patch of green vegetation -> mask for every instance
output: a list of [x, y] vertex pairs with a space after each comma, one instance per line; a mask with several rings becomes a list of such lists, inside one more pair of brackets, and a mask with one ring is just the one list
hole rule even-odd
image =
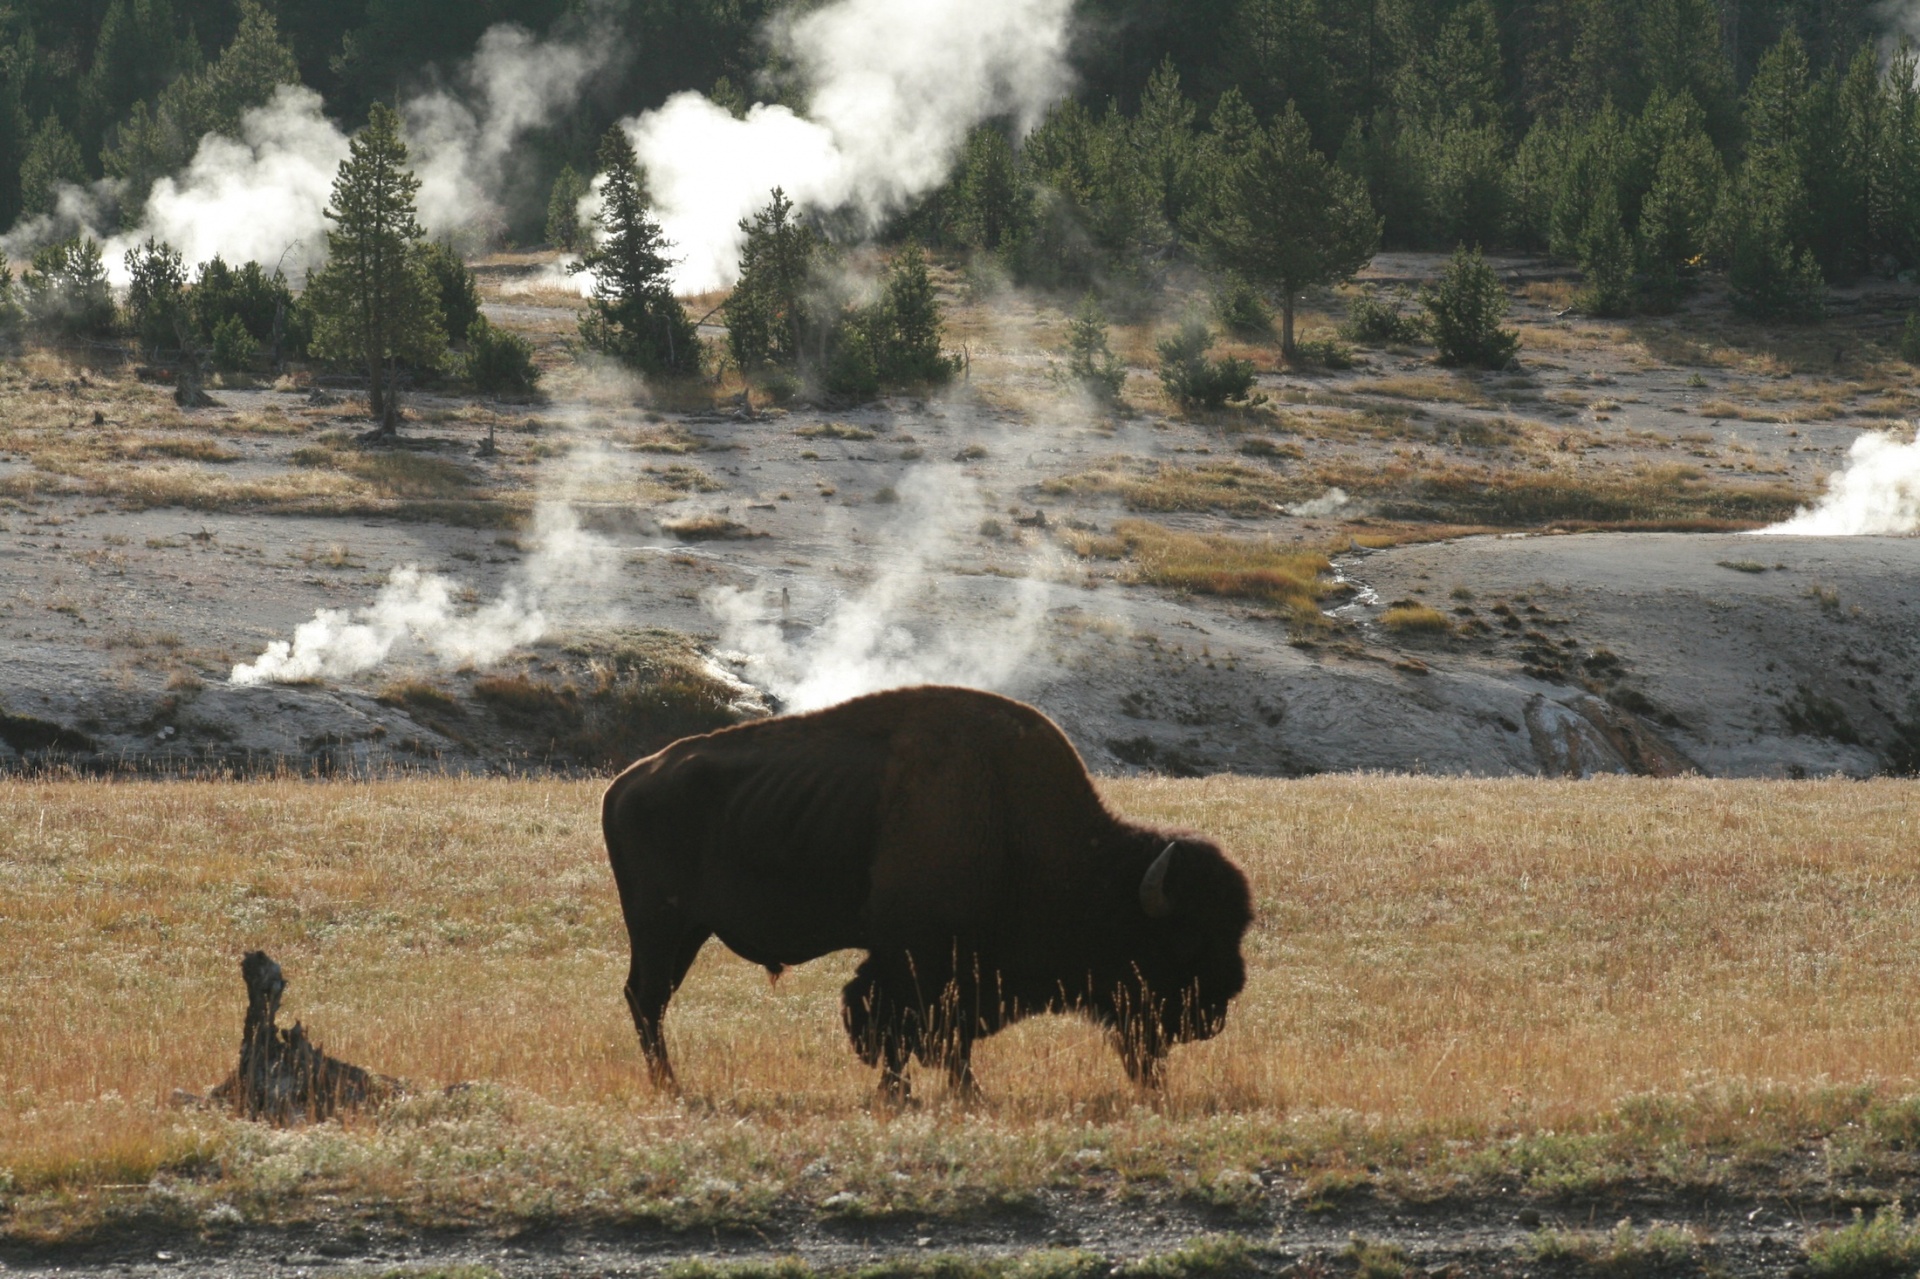
[[1610, 1233], [1544, 1229], [1527, 1242], [1527, 1252], [1536, 1261], [1552, 1263], [1575, 1263], [1604, 1274], [1641, 1275], [1677, 1266], [1693, 1258], [1696, 1243], [1685, 1231], [1657, 1224], [1638, 1232], [1630, 1220], [1621, 1220]]
[[1850, 1225], [1816, 1235], [1806, 1246], [1809, 1270], [1824, 1279], [1891, 1279], [1912, 1274], [1920, 1262], [1920, 1223], [1910, 1224], [1905, 1220], [1901, 1206], [1896, 1202], [1880, 1208], [1871, 1219], [1867, 1217], [1856, 1207]]
[[1369, 1241], [1355, 1234], [1340, 1258], [1353, 1266], [1356, 1279], [1401, 1279], [1409, 1273], [1410, 1261], [1404, 1249], [1394, 1244]]
[[731, 1263], [695, 1260], [676, 1263], [663, 1271], [664, 1279], [1106, 1279], [1209, 1279], [1254, 1273], [1253, 1250], [1245, 1239], [1227, 1234], [1197, 1238], [1178, 1249], [1122, 1263], [1080, 1249], [1045, 1249], [1008, 1256], [950, 1253], [892, 1258], [861, 1267], [819, 1269], [796, 1257]]

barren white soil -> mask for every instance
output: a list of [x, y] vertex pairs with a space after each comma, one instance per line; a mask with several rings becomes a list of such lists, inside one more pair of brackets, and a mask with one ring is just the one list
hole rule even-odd
[[[535, 336], [550, 372], [543, 400], [502, 407], [432, 393], [413, 397], [404, 450], [464, 467], [475, 491], [547, 513], [514, 531], [413, 518], [131, 504], [19, 451], [1, 457], [0, 766], [67, 760], [91, 768], [305, 767], [515, 769], [580, 763], [472, 701], [472, 683], [500, 670], [561, 681], [611, 637], [653, 629], [682, 633], [776, 708], [913, 679], [966, 679], [1033, 701], [1061, 722], [1096, 770], [1281, 774], [1360, 769], [1486, 774], [1700, 771], [1716, 775], [1876, 774], [1920, 750], [1914, 665], [1920, 638], [1920, 538], [1796, 538], [1716, 532], [1566, 532], [1551, 524], [1410, 542], [1408, 504], [1359, 494], [1328, 503], [1327, 475], [1461, 463], [1602, 478], [1684, 462], [1708, 486], [1784, 485], [1810, 501], [1862, 431], [1895, 429], [1913, 408], [1912, 377], [1870, 355], [1911, 298], [1844, 294], [1825, 329], [1779, 336], [1726, 330], [1711, 296], [1681, 315], [1627, 325], [1563, 316], [1565, 283], [1541, 263], [1505, 262], [1524, 343], [1517, 370], [1471, 375], [1436, 368], [1430, 349], [1367, 350], [1353, 369], [1292, 371], [1261, 355], [1264, 407], [1188, 419], [1161, 401], [1146, 352], [1115, 342], [1134, 365], [1122, 414], [1098, 413], [1053, 378], [1066, 302], [1002, 293], [971, 302], [955, 276], [950, 336], [970, 357], [970, 376], [937, 401], [894, 399], [858, 407], [677, 407], [638, 383], [576, 365], [567, 350], [573, 310], [552, 293], [501, 293], [541, 264], [507, 257], [483, 265], [493, 318]], [[408, 642], [368, 669], [297, 684], [231, 685], [226, 676], [323, 610], [364, 611], [403, 565], [449, 578], [461, 615], [507, 597], [542, 613], [545, 635], [494, 660], [441, 660]], [[1323, 602], [1335, 625], [1310, 632], [1257, 602], [1168, 592], [1075, 549], [1133, 517], [1184, 530], [1328, 548], [1350, 589]], [[217, 440], [235, 459], [193, 464], [224, 482], [302, 474], [295, 452], [365, 427], [351, 396], [330, 404], [297, 378], [274, 389], [229, 389], [170, 429]], [[1142, 512], [1112, 486], [1047, 482], [1233, 463], [1260, 500]], [[77, 432], [133, 371], [97, 362], [86, 378], [26, 391], [70, 412]], [[1429, 603], [1456, 623], [1448, 635], [1389, 632], [1378, 619], [1396, 601]], [[1398, 255], [1377, 261], [1369, 278], [1388, 290], [1432, 274], [1436, 260]], [[455, 705], [428, 713], [392, 691], [407, 680], [443, 689]], [[285, 431], [243, 431], [235, 424], [277, 412]]]

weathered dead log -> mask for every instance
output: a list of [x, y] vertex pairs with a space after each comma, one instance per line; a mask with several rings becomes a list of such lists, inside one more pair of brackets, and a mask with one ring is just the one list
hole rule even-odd
[[358, 1110], [406, 1093], [404, 1082], [331, 1057], [308, 1038], [301, 1023], [283, 1031], [275, 1023], [286, 983], [280, 966], [262, 951], [250, 951], [240, 962], [249, 998], [237, 1070], [205, 1097], [205, 1103], [227, 1107], [244, 1117], [279, 1125], [324, 1121], [346, 1110]]

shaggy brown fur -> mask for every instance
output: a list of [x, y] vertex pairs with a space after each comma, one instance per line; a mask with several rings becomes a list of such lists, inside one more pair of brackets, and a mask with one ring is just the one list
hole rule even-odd
[[626, 995], [651, 1073], [660, 1084], [673, 1079], [661, 1027], [664, 1009], [710, 936], [771, 973], [845, 947], [869, 951], [844, 993], [844, 1022], [860, 1057], [883, 1068], [882, 1091], [904, 1097], [908, 1058], [945, 1066], [958, 1089], [970, 1089], [972, 1042], [1034, 1012], [1071, 1010], [1110, 1028], [1131, 1077], [1152, 1086], [1170, 1044], [1215, 1034], [1245, 979], [1239, 945], [1252, 913], [1245, 877], [1210, 840], [1127, 824], [1106, 811], [1076, 752], [1057, 726], [1030, 706], [974, 690], [925, 686], [874, 694], [823, 711], [750, 723], [681, 741], [627, 769], [605, 794], [602, 822], [633, 953]]

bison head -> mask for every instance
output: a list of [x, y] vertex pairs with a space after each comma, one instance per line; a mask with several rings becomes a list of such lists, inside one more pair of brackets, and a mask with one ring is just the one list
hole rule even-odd
[[1209, 840], [1192, 836], [1154, 838], [1151, 859], [1140, 874], [1135, 895], [1141, 943], [1133, 961], [1143, 990], [1132, 993], [1151, 1010], [1146, 1024], [1136, 1028], [1160, 1045], [1210, 1038], [1223, 1026], [1228, 1004], [1245, 986], [1245, 966], [1239, 947], [1252, 918], [1251, 897], [1244, 874]]

